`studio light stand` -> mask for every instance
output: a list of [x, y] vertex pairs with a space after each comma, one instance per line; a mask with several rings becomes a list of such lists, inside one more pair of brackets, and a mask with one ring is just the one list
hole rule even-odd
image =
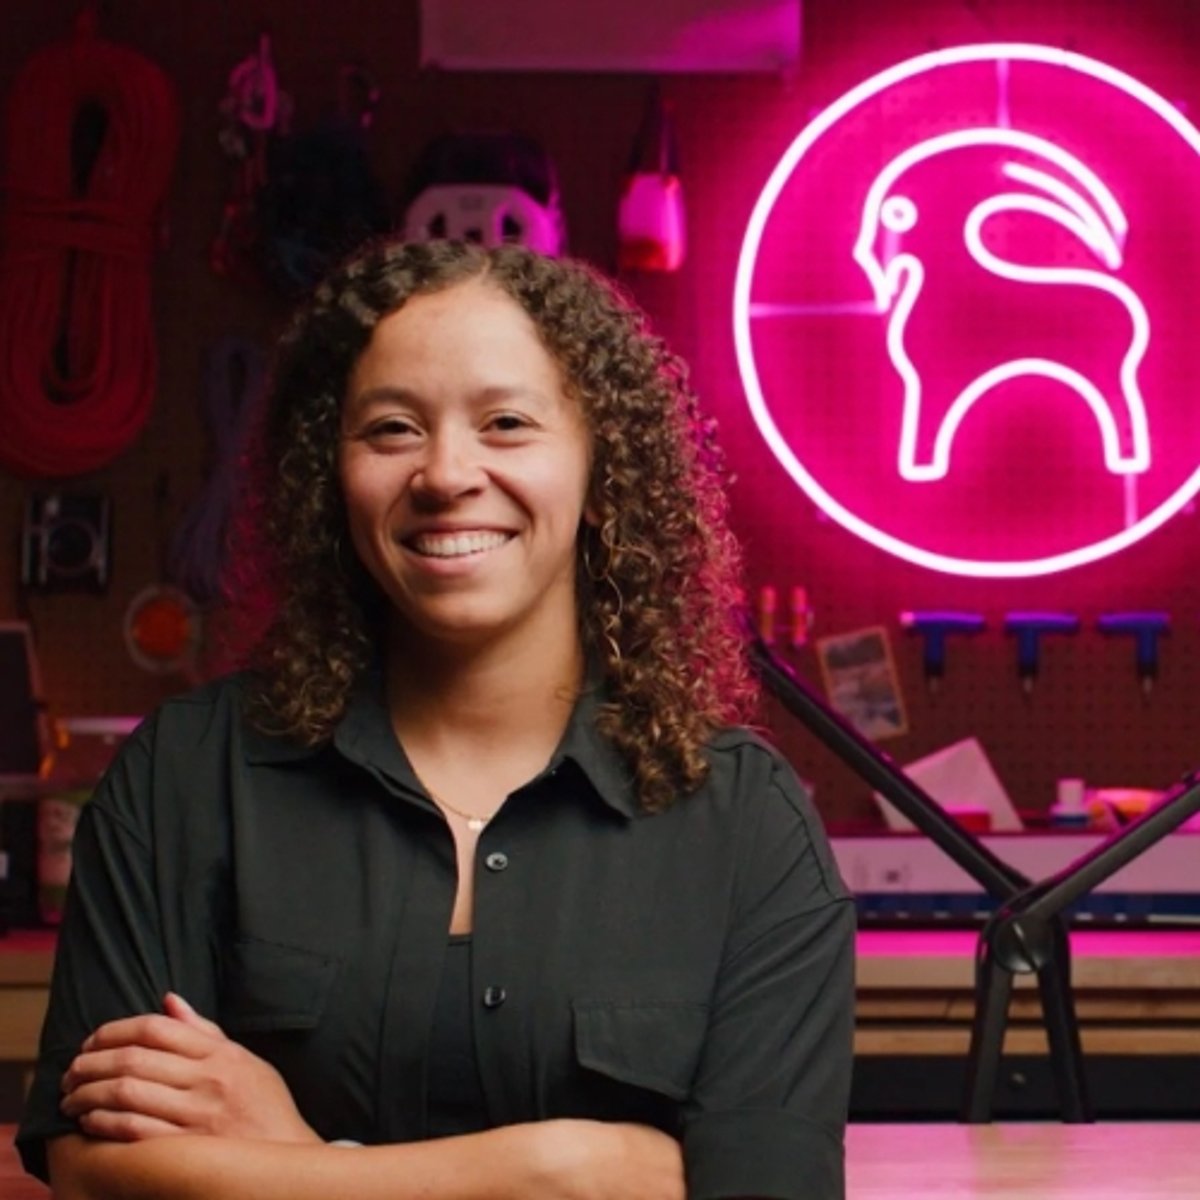
[[[1200, 777], [1194, 771], [1144, 814], [1045, 881], [1030, 886], [1000, 906], [984, 926], [977, 946], [975, 1010], [968, 1067], [964, 1120], [972, 1122], [987, 1121], [999, 1066], [1014, 976], [1019, 973], [1041, 972], [1065, 952], [1069, 953], [1062, 916], [1067, 909], [1200, 810]], [[1052, 1016], [1043, 990], [1043, 1007], [1048, 1030], [1063, 1020], [1060, 1014]], [[1074, 1023], [1073, 1007], [1068, 994], [1069, 1022]]]
[[[767, 689], [823, 743], [894, 806], [1002, 907], [1030, 893], [1031, 880], [1003, 860], [946, 814], [942, 807], [861, 733], [814, 692], [764, 642], [748, 621], [750, 659]], [[1070, 982], [1070, 947], [1064, 920], [1059, 909], [1044, 916], [1045, 930], [1037, 965], [1023, 969], [1036, 971], [1055, 1082], [1064, 1121], [1085, 1122], [1092, 1119], [1082, 1067], [1082, 1050]], [[976, 1123], [989, 1121], [996, 1069], [980, 1070], [984, 1051], [1001, 1048], [1012, 976], [993, 955], [980, 952], [978, 959], [986, 968], [977, 967], [977, 1004], [961, 1119]], [[988, 1023], [981, 1021], [979, 994], [986, 973], [987, 988], [994, 988], [995, 997], [987, 1007]]]
[[960, 1119], [971, 1124], [990, 1121], [1014, 977], [1023, 973], [1036, 975], [1062, 1119], [1070, 1124], [1094, 1120], [1084, 1075], [1082, 1047], [1071, 984], [1071, 953], [1066, 912], [1075, 903], [1200, 810], [1200, 772], [1192, 772], [1153, 807], [1046, 881], [1033, 882], [992, 853], [983, 843], [956, 823], [935, 801], [858, 730], [814, 693], [766, 644], [747, 618], [751, 660], [766, 688], [822, 742], [891, 803], [999, 904], [979, 935], [976, 952], [974, 1016]]

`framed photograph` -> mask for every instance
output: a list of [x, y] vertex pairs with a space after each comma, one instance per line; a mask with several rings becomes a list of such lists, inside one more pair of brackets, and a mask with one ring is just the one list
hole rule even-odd
[[906, 714], [887, 632], [881, 625], [817, 639], [815, 647], [827, 695], [832, 706], [866, 736], [874, 740], [898, 736], [907, 732]]

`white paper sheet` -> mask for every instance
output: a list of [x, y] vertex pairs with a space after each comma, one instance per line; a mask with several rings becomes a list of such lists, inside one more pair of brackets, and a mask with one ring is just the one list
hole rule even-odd
[[[921, 788], [948, 810], [958, 807], [984, 808], [990, 813], [992, 829], [996, 831], [1020, 830], [1024, 825], [978, 740], [971, 736], [907, 765], [904, 770]], [[875, 798], [890, 829], [900, 831], [913, 830], [913, 824], [876, 791]]]

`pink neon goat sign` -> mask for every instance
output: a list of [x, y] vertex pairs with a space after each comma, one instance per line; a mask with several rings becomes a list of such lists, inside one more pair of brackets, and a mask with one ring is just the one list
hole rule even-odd
[[837, 522], [889, 552], [935, 570], [978, 576], [1031, 576], [1059, 571], [1116, 553], [1164, 524], [1200, 489], [1200, 422], [1191, 416], [1190, 315], [1182, 299], [1200, 260], [1169, 228], [1174, 211], [1187, 221], [1200, 205], [1200, 135], [1175, 107], [1128, 75], [1083, 56], [1040, 46], [1002, 44], [944, 50], [902, 63], [847, 93], [803, 130], [769, 178], [746, 230], [735, 287], [735, 342], [747, 400], [763, 437], [792, 478]]

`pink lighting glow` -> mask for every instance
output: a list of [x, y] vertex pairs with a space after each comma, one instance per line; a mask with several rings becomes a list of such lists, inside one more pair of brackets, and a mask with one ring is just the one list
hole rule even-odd
[[762, 436], [792, 479], [834, 520], [887, 552], [934, 570], [987, 577], [1043, 575], [1094, 561], [1134, 544], [1174, 516], [1200, 489], [1200, 420], [1189, 409], [1200, 379], [1191, 364], [1194, 317], [1186, 300], [1200, 253], [1182, 251], [1181, 227], [1200, 206], [1200, 134], [1173, 105], [1127, 74], [1074, 53], [1034, 45], [994, 44], [939, 51], [899, 64], [849, 91], [804, 128], [772, 172], [753, 210], [743, 242], [734, 291], [734, 342], [747, 401]]

